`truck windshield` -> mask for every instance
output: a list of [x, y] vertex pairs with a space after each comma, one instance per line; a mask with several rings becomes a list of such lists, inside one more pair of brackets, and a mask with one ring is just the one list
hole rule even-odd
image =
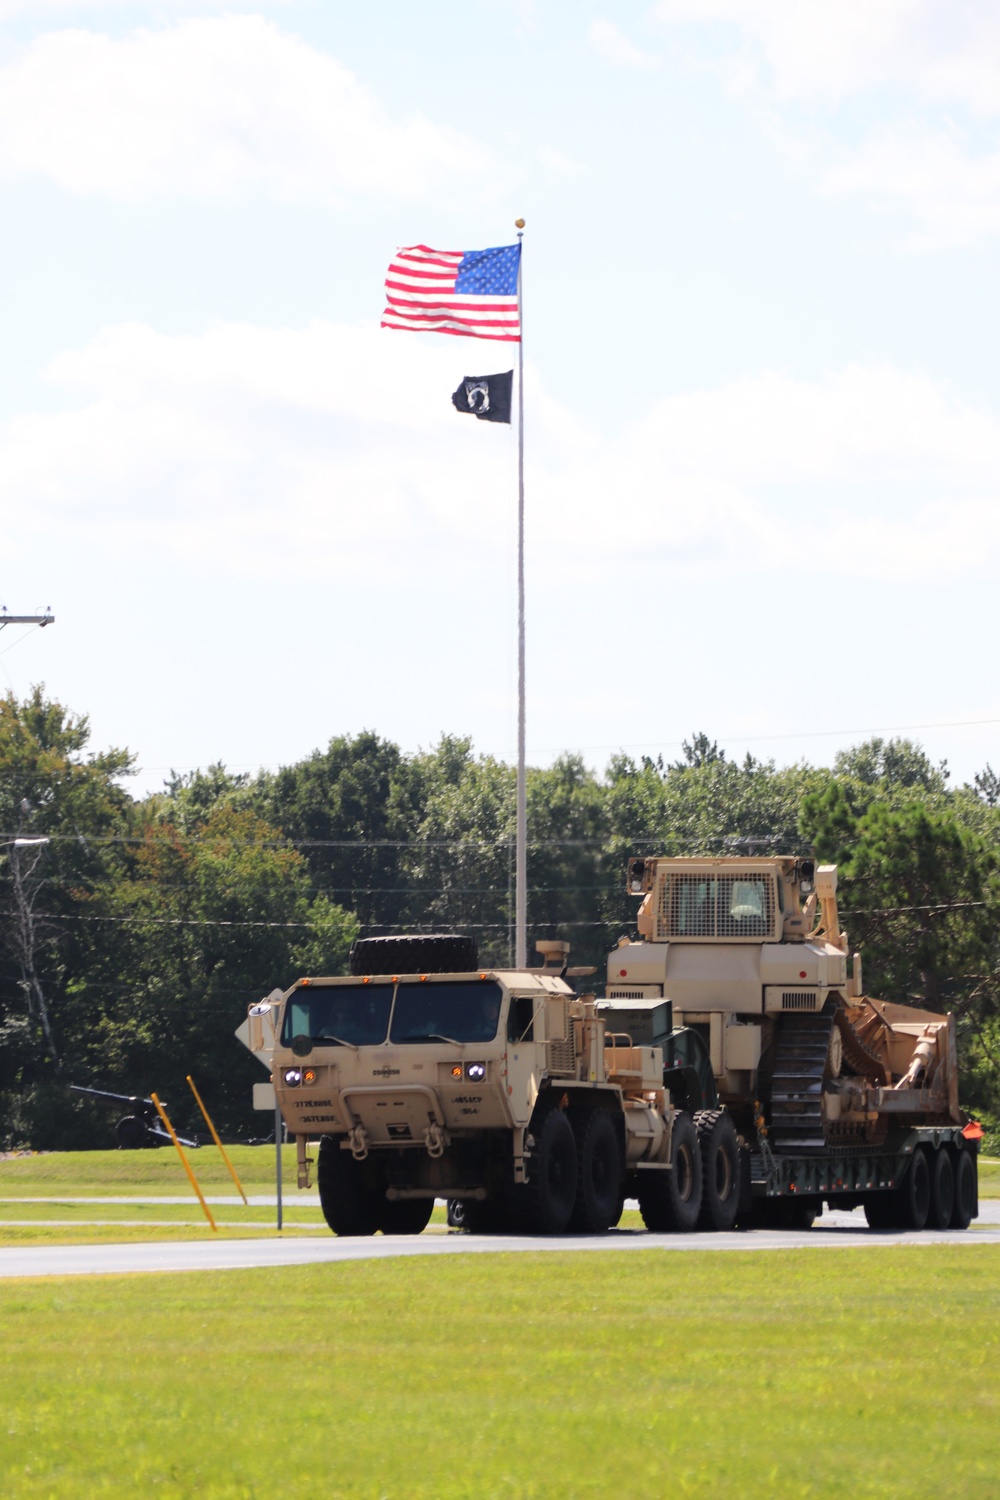
[[390, 1038], [395, 1043], [446, 1041], [475, 1043], [490, 1041], [496, 1036], [502, 996], [501, 986], [492, 981], [460, 981], [443, 983], [402, 983], [398, 985]]
[[345, 986], [319, 986], [296, 990], [286, 1004], [281, 1039], [283, 1045], [290, 1046], [296, 1037], [306, 1036], [314, 1043], [345, 1044], [355, 1046], [375, 1045], [385, 1041], [392, 995], [392, 985], [358, 985]]

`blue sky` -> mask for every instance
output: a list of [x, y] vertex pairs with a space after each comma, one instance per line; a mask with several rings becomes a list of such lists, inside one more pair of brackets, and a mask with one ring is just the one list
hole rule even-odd
[[514, 753], [514, 432], [458, 419], [448, 397], [462, 376], [509, 367], [509, 348], [378, 330], [385, 265], [400, 243], [471, 249], [510, 241], [515, 217], [525, 217], [529, 754], [539, 763], [572, 749], [600, 767], [616, 747], [673, 757], [682, 738], [703, 727], [733, 752], [821, 762], [867, 733], [907, 726], [961, 781], [999, 755], [1000, 699], [992, 665], [1000, 536], [1000, 313], [994, 289], [1000, 228], [1000, 13], [960, 0], [662, 0], [657, 4], [414, 5], [137, 3], [0, 0], [0, 327], [0, 599], [14, 613], [52, 604], [53, 630], [0, 633], [0, 686], [23, 694], [34, 680], [92, 720], [95, 744], [129, 744], [143, 768], [137, 789], [214, 758], [244, 769], [293, 761], [336, 733], [372, 728], [413, 750], [453, 731], [504, 757]]

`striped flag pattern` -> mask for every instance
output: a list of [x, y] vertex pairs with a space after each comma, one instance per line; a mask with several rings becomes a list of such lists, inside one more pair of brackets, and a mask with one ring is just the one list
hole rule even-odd
[[382, 317], [381, 327], [517, 342], [520, 338], [517, 287], [521, 245], [517, 244], [476, 251], [440, 251], [421, 245], [399, 248], [389, 267], [385, 283], [387, 304]]

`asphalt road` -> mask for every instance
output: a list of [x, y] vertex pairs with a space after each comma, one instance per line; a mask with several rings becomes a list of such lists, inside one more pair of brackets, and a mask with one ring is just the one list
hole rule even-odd
[[761, 1231], [720, 1234], [658, 1235], [639, 1230], [614, 1231], [602, 1236], [531, 1237], [527, 1236], [483, 1236], [427, 1231], [423, 1235], [359, 1238], [280, 1239], [273, 1236], [259, 1239], [214, 1241], [210, 1239], [184, 1242], [0, 1249], [0, 1278], [115, 1274], [230, 1269], [352, 1261], [399, 1256], [541, 1251], [586, 1251], [621, 1252], [656, 1249], [664, 1252], [715, 1251], [758, 1251], [800, 1248], [835, 1248], [919, 1244], [1000, 1244], [1000, 1200], [982, 1203], [979, 1218], [969, 1231], [907, 1232], [874, 1232], [866, 1228], [862, 1212], [835, 1212], [824, 1215], [809, 1232]]

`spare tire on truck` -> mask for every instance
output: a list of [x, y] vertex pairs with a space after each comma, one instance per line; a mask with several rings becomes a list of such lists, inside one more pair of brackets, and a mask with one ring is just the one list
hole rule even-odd
[[478, 948], [474, 938], [457, 934], [417, 935], [357, 938], [350, 951], [349, 962], [351, 975], [441, 973], [471, 972], [478, 967]]

